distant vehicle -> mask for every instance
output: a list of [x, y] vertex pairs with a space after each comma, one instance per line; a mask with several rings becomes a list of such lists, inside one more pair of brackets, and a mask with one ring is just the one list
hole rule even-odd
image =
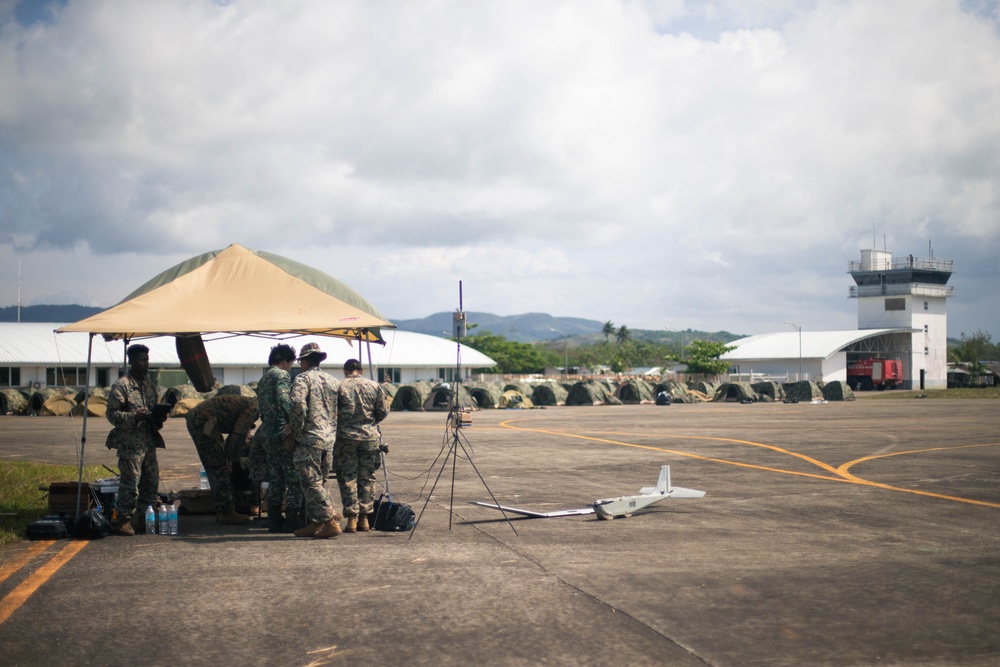
[[893, 389], [899, 386], [903, 380], [903, 368], [901, 359], [873, 359], [869, 358], [849, 362], [847, 368], [847, 383], [853, 389], [863, 391]]

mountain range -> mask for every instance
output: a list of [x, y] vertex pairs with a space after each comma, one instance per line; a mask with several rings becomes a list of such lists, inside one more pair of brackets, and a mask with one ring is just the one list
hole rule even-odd
[[[465, 335], [472, 336], [490, 333], [515, 342], [530, 343], [567, 338], [572, 339], [578, 344], [604, 340], [603, 322], [581, 318], [552, 316], [544, 313], [531, 313], [503, 316], [490, 313], [466, 311], [467, 330]], [[20, 307], [20, 322], [74, 323], [105, 309], [78, 305], [34, 305]], [[399, 329], [436, 336], [453, 337], [454, 312], [439, 312], [423, 318], [398, 320], [390, 319]], [[729, 342], [742, 336], [726, 332], [676, 331], [631, 329], [632, 338], [658, 342], [678, 339], [689, 341], [696, 339], [724, 342]], [[0, 322], [17, 322], [19, 314], [17, 306], [0, 307]]]

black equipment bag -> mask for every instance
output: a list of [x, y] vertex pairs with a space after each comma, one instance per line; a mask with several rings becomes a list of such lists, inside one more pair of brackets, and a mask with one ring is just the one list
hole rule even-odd
[[392, 532], [410, 531], [415, 525], [415, 513], [408, 504], [392, 501], [390, 496], [383, 494], [374, 502], [372, 527], [376, 530]]
[[112, 530], [111, 524], [101, 510], [96, 508], [85, 511], [77, 518], [73, 532], [75, 538], [80, 539], [99, 539], [107, 536], [111, 534]]
[[389, 491], [387, 472], [384, 456], [384, 452], [388, 449], [382, 447], [381, 432], [379, 432], [380, 441], [379, 462], [383, 472], [386, 493], [379, 496], [373, 505], [373, 512], [372, 529], [391, 532], [405, 532], [413, 529], [416, 524], [415, 513], [408, 504], [395, 502], [391, 498]]

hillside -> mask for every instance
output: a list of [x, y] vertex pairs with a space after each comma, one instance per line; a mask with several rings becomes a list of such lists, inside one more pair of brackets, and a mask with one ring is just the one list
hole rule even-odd
[[[544, 313], [533, 313], [505, 316], [479, 312], [467, 312], [468, 335], [480, 335], [488, 331], [510, 341], [528, 343], [559, 340], [565, 337], [572, 339], [575, 345], [594, 343], [604, 340], [603, 322], [580, 318], [552, 316]], [[21, 307], [20, 322], [33, 322], [69, 323], [78, 321], [105, 309], [78, 305], [34, 305]], [[721, 342], [729, 342], [743, 336], [723, 331], [717, 332], [630, 329], [632, 338], [652, 342], [665, 342], [685, 343], [697, 339]], [[399, 329], [437, 336], [451, 337], [453, 312], [439, 312], [424, 318], [403, 320], [391, 320]], [[0, 322], [18, 322], [17, 306], [0, 307]]]
[[[532, 343], [540, 341], [558, 340], [566, 336], [574, 340], [576, 344], [595, 343], [604, 340], [603, 322], [579, 318], [557, 317], [542, 313], [534, 313], [506, 316], [477, 312], [467, 312], [468, 335], [479, 335], [489, 332], [515, 342]], [[723, 331], [719, 332], [651, 330], [630, 329], [633, 339], [651, 342], [669, 342], [686, 343], [696, 339], [727, 343], [744, 336]], [[390, 320], [401, 329], [436, 336], [451, 336], [453, 312], [440, 312], [424, 318], [404, 320]]]

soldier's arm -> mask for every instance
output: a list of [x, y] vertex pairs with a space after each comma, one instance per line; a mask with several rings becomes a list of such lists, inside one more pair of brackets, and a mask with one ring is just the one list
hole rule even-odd
[[305, 381], [300, 374], [292, 383], [289, 395], [290, 401], [289, 424], [293, 437], [299, 441], [302, 437], [305, 425], [305, 408], [307, 404], [309, 391]]
[[116, 427], [125, 430], [134, 430], [137, 425], [137, 410], [131, 409], [126, 385], [121, 384], [117, 384], [113, 386], [108, 398], [106, 413], [106, 417], [111, 424]]
[[290, 399], [291, 377], [286, 373], [281, 373], [276, 382], [276, 401], [280, 420], [284, 424], [288, 423], [290, 416], [291, 403]]
[[391, 408], [391, 403], [386, 392], [380, 385], [376, 385], [376, 395], [373, 410], [373, 416], [376, 423], [379, 423], [387, 417]]

